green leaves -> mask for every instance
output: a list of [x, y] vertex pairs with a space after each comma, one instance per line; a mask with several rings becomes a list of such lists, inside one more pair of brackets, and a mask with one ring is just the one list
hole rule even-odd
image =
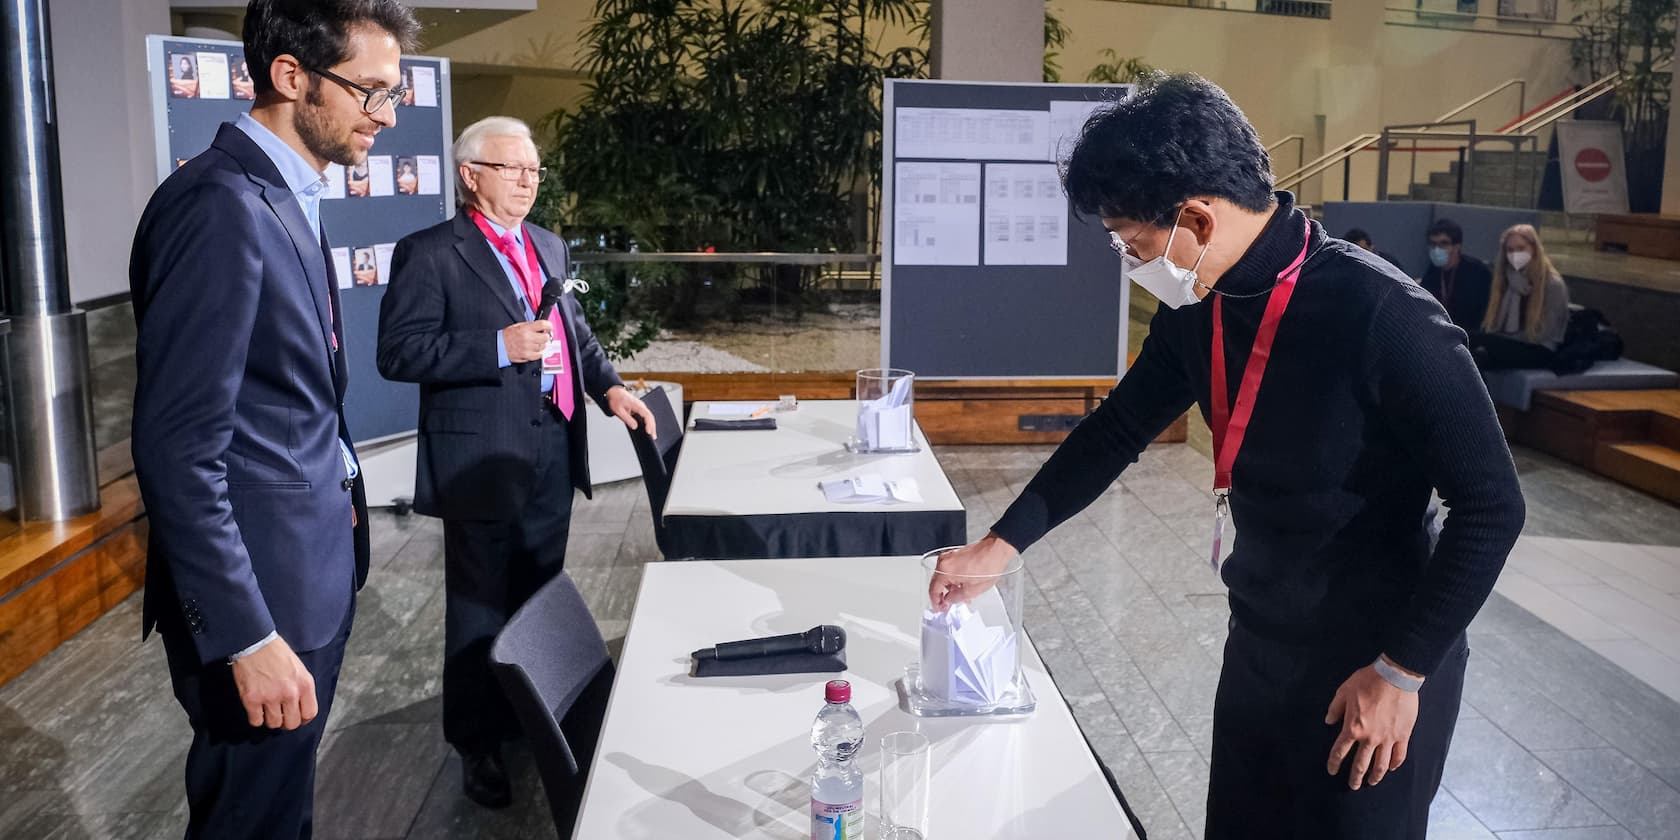
[[[559, 176], [545, 180], [532, 218], [596, 245], [605, 233], [611, 247], [626, 248], [632, 239], [645, 251], [774, 251], [851, 250], [869, 246], [876, 220], [854, 225], [854, 204], [879, 205], [881, 94], [884, 78], [926, 76], [927, 54], [921, 46], [882, 52], [878, 40], [885, 26], [926, 26], [926, 0], [596, 0], [593, 21], [585, 31], [583, 65], [594, 77], [586, 97], [574, 110], [554, 112], [542, 125], [553, 140], [544, 151], [545, 164]], [[645, 346], [649, 323], [695, 321], [702, 294], [758, 284], [798, 296], [815, 275], [748, 266], [644, 265], [636, 272], [600, 271], [604, 307], [585, 307], [612, 355], [621, 356]]]

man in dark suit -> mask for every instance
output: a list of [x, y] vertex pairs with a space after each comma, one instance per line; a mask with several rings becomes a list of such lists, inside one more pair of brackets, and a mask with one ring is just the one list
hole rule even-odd
[[[493, 639], [520, 605], [562, 570], [575, 488], [589, 496], [585, 396], [628, 425], [654, 427], [648, 408], [625, 389], [562, 280], [570, 274], [564, 242], [546, 229], [524, 224], [544, 172], [527, 125], [507, 117], [490, 117], [464, 129], [453, 149], [462, 208], [452, 219], [397, 242], [389, 287], [381, 305], [378, 368], [389, 379], [421, 384], [415, 511], [445, 520], [446, 611], [443, 716], [445, 738], [463, 757], [463, 791], [474, 801], [493, 809], [511, 804], [510, 786], [499, 750], [502, 740], [517, 733], [514, 715], [490, 671], [488, 655]], [[542, 303], [552, 294], [559, 294], [558, 312]]]
[[396, 123], [391, 96], [399, 78], [399, 56], [419, 31], [414, 16], [396, 0], [320, 3], [297, 0], [253, 0], [246, 12], [243, 39], [257, 97], [250, 113], [221, 127], [210, 149], [177, 169], [154, 194], [138, 225], [129, 270], [139, 340], [132, 445], [136, 472], [150, 523], [143, 629], [163, 635], [175, 695], [194, 729], [185, 776], [190, 812], [187, 838], [310, 837], [315, 754], [327, 719], [368, 551], [364, 496], [342, 407], [346, 384], [342, 329], [318, 209], [327, 164], [363, 161], [377, 132]]

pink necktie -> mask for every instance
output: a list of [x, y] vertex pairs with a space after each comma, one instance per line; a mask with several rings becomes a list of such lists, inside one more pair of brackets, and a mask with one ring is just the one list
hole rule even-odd
[[[555, 374], [551, 398], [567, 420], [571, 419], [575, 410], [575, 398], [572, 387], [572, 374], [568, 347], [563, 322], [564, 314], [557, 306], [550, 317], [554, 330], [554, 341], [558, 344], [557, 353], [564, 360], [561, 373]], [[525, 250], [520, 248], [513, 233], [509, 231], [501, 236], [497, 244], [498, 248], [514, 268], [527, 296], [528, 301], [534, 312], [541, 300], [541, 285], [538, 272], [533, 270]], [[544, 317], [544, 313], [536, 313], [538, 317]]]

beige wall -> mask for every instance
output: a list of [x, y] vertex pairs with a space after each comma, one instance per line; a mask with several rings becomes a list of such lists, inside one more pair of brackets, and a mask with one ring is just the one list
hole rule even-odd
[[[1385, 25], [1381, 2], [1340, 4], [1332, 21], [1094, 0], [1052, 0], [1051, 6], [1072, 31], [1061, 58], [1064, 81], [1081, 81], [1089, 68], [1103, 61], [1102, 49], [1113, 48], [1120, 57], [1136, 57], [1165, 70], [1198, 72], [1228, 90], [1269, 144], [1292, 133], [1308, 137], [1308, 156], [1386, 124], [1427, 121], [1509, 78], [1527, 78], [1529, 107], [1562, 90], [1569, 81], [1568, 42], [1538, 38]], [[1466, 114], [1495, 129], [1517, 115], [1516, 95], [1511, 91]], [[1375, 195], [1375, 153], [1366, 153], [1355, 166], [1352, 196], [1367, 199]], [[1324, 179], [1322, 196], [1313, 184], [1303, 191], [1308, 199], [1340, 198], [1340, 174]], [[1280, 170], [1293, 169], [1294, 154], [1286, 149], [1277, 163]], [[1420, 172], [1433, 162], [1444, 168], [1446, 156], [1435, 162], [1420, 157]], [[1394, 177], [1404, 177], [1404, 166], [1393, 163]]]
[[[1385, 124], [1426, 121], [1509, 78], [1526, 78], [1530, 108], [1570, 83], [1567, 41], [1384, 24], [1383, 2], [1340, 3], [1331, 21], [1098, 0], [1051, 0], [1050, 6], [1071, 32], [1059, 58], [1064, 81], [1080, 82], [1108, 48], [1170, 71], [1194, 71], [1227, 88], [1269, 144], [1293, 133], [1307, 137], [1307, 157]], [[460, 62], [576, 69], [579, 37], [591, 12], [592, 0], [541, 0], [538, 10], [428, 51]], [[533, 120], [582, 97], [582, 84], [565, 80], [467, 75], [459, 79], [454, 103], [457, 126], [489, 113], [507, 113]], [[1495, 128], [1517, 115], [1516, 94], [1510, 91], [1469, 112], [1483, 126]], [[1375, 196], [1375, 154], [1360, 157], [1352, 179], [1355, 199]], [[1340, 173], [1302, 190], [1308, 201], [1341, 196]], [[1446, 167], [1445, 155], [1420, 158], [1420, 171]], [[1287, 148], [1278, 161], [1279, 170], [1293, 170], [1295, 153]], [[887, 32], [884, 40], [887, 47], [906, 42], [906, 32]], [[1406, 166], [1396, 159], [1392, 172], [1403, 179]], [[1031, 0], [985, 0], [1015, 3]]]
[[48, 7], [51, 28], [68, 274], [72, 299], [78, 303], [127, 292], [128, 246], [140, 214], [158, 182], [145, 36], [168, 33], [170, 20], [167, 0], [128, 0], [111, 8], [106, 0], [51, 0]]

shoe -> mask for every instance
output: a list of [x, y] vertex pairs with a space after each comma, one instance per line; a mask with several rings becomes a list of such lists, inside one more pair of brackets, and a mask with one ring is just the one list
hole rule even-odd
[[493, 748], [484, 752], [462, 753], [463, 779], [463, 791], [467, 798], [484, 807], [492, 809], [504, 809], [512, 804], [511, 785], [499, 749]]

